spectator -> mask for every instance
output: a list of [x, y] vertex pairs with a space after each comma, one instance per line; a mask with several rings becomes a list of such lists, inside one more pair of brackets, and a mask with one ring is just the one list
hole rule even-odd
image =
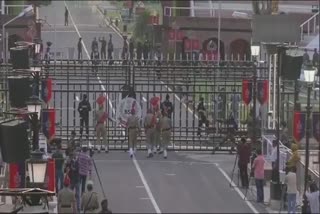
[[78, 56], [78, 60], [82, 60], [82, 38], [80, 37], [77, 44]]
[[289, 133], [286, 122], [282, 122], [281, 125], [281, 131], [280, 140], [282, 143], [283, 144], [287, 147], [290, 148], [289, 139]]
[[65, 19], [65, 26], [68, 26], [68, 22], [69, 12], [66, 6], [65, 8], [65, 15], [64, 13]]
[[247, 188], [249, 187], [248, 170], [248, 163], [250, 162], [251, 148], [249, 144], [247, 142], [245, 138], [243, 138], [241, 139], [241, 143], [238, 147], [238, 154], [239, 158], [238, 162], [238, 166], [240, 173], [240, 178], [242, 186], [242, 187]]
[[140, 41], [138, 41], [137, 46], [137, 51], [136, 49], [137, 55], [138, 65], [141, 65], [142, 53], [143, 49], [142, 51], [142, 45]]
[[296, 208], [297, 184], [296, 168], [295, 167], [291, 167], [290, 166], [289, 171], [285, 178], [285, 183], [287, 186], [287, 197], [288, 213], [294, 213], [296, 212]]
[[100, 53], [101, 55], [101, 59], [106, 59], [106, 51], [107, 43], [104, 36], [103, 38], [102, 36], [102, 40], [101, 38], [99, 38], [99, 42], [101, 42], [101, 49]]
[[319, 57], [319, 53], [317, 51], [317, 47], [316, 49], [315, 47], [313, 56], [312, 60], [313, 66], [317, 66], [319, 63], [320, 58]]
[[93, 52], [96, 48], [98, 51], [98, 43], [96, 37], [94, 37], [94, 39], [91, 44], [91, 52]]
[[290, 168], [297, 168], [297, 165], [300, 160], [300, 156], [298, 152], [298, 145], [296, 144], [292, 144], [291, 148], [292, 152], [292, 155], [288, 161], [287, 167], [288, 166]]
[[308, 191], [306, 194], [307, 199], [308, 199], [311, 211], [312, 214], [318, 213], [320, 212], [319, 203], [320, 199], [319, 190], [316, 184], [314, 183], [310, 185], [310, 194]]
[[308, 51], [307, 49], [304, 49], [303, 60], [303, 65], [304, 65], [308, 64], [310, 60], [309, 56]]
[[100, 55], [98, 49], [99, 48], [94, 48], [93, 52], [91, 53], [92, 67], [92, 72], [98, 72], [98, 64], [100, 63], [99, 59], [100, 61]]
[[91, 178], [92, 171], [91, 169], [92, 165], [92, 161], [91, 158], [87, 153], [88, 150], [87, 147], [83, 147], [81, 152], [80, 153], [78, 157], [79, 171], [80, 180], [81, 188], [81, 195], [83, 195], [85, 191], [85, 187], [88, 174]]
[[67, 156], [69, 156], [69, 155], [74, 153], [76, 149], [76, 140], [75, 138], [76, 134], [74, 130], [72, 130], [71, 135], [71, 137], [69, 141], [68, 142], [66, 153]]
[[64, 187], [58, 194], [58, 213], [76, 213], [75, 204], [75, 198], [74, 193], [69, 189], [70, 181], [70, 180], [67, 175], [64, 180]]
[[263, 203], [264, 201], [264, 168], [265, 160], [263, 155], [262, 154], [261, 149], [257, 149], [257, 155], [258, 155], [254, 160], [252, 167], [254, 171], [255, 182], [257, 191], [257, 202], [259, 203]]
[[144, 44], [143, 45], [143, 49], [142, 53], [143, 51], [144, 65], [147, 65], [149, 58], [149, 53], [150, 49], [149, 48], [149, 44], [148, 40], [145, 40]]
[[96, 212], [99, 208], [99, 204], [98, 195], [97, 193], [93, 191], [93, 183], [92, 181], [88, 181], [87, 186], [87, 192], [82, 195], [81, 202], [81, 211], [82, 209], [84, 213], [96, 213]]
[[108, 47], [107, 52], [108, 50], [108, 60], [112, 60], [113, 47], [112, 38], [112, 34], [109, 35]]
[[133, 60], [134, 58], [134, 43], [133, 38], [130, 38], [129, 45], [129, 50], [130, 60]]
[[74, 153], [70, 153], [69, 159], [66, 165], [68, 169], [68, 175], [72, 184], [70, 186], [72, 190], [75, 191], [76, 200], [77, 204], [77, 209], [80, 213], [80, 182], [79, 169], [79, 165], [77, 157], [75, 153], [74, 151]]
[[61, 148], [61, 142], [58, 142], [57, 145], [57, 149], [53, 155], [52, 154], [52, 158], [55, 160], [55, 164], [56, 180], [56, 191], [58, 194], [59, 190], [63, 187], [63, 180], [64, 174], [63, 170], [64, 166], [64, 157]]
[[113, 211], [109, 210], [108, 205], [108, 201], [109, 200], [105, 199], [101, 201], [101, 209], [100, 214], [112, 214], [112, 212]]
[[271, 180], [273, 181], [277, 181], [277, 177], [276, 179], [277, 173], [277, 140], [273, 140], [272, 144], [272, 148], [271, 159], [272, 173]]

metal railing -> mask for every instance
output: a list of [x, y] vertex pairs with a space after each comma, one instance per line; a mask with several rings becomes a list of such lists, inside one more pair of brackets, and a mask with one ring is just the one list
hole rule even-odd
[[215, 17], [215, 9], [206, 7], [164, 7], [164, 16], [169, 16], [167, 17], [176, 16], [186, 16], [186, 15], [183, 14], [189, 14], [188, 16], [194, 17]]
[[319, 28], [319, 12], [317, 12], [311, 17], [303, 23], [300, 26], [300, 34], [301, 32], [300, 39], [301, 37], [300, 41], [303, 41], [305, 38], [305, 36], [309, 36], [313, 34], [317, 33], [317, 28]]

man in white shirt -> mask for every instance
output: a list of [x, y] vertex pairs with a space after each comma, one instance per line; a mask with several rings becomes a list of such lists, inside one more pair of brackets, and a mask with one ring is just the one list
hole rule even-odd
[[291, 167], [293, 168], [289, 168], [289, 171], [285, 178], [285, 183], [287, 186], [287, 196], [288, 212], [289, 214], [292, 213], [296, 213], [296, 206], [297, 186], [296, 171], [295, 167]]
[[314, 182], [310, 187], [310, 192], [307, 192], [306, 195], [307, 199], [308, 199], [311, 211], [312, 214], [320, 213], [319, 202], [320, 199], [319, 190], [316, 184]]
[[276, 174], [277, 166], [276, 167], [277, 159], [277, 142], [275, 139], [272, 143], [272, 151], [271, 155], [270, 159], [271, 157], [272, 167], [272, 181], [276, 181], [277, 180], [276, 178], [277, 172]]

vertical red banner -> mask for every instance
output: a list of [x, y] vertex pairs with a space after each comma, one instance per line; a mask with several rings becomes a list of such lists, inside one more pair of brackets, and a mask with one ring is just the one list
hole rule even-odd
[[193, 39], [192, 42], [192, 50], [195, 51], [200, 51], [200, 44], [199, 40], [195, 39]]
[[49, 139], [55, 134], [55, 109], [44, 109], [43, 108], [41, 117], [42, 123], [42, 131], [45, 136]]
[[168, 35], [168, 37], [170, 41], [174, 41], [176, 37], [176, 33], [175, 30], [169, 30]]
[[304, 138], [306, 129], [306, 113], [304, 112], [294, 112], [293, 136], [296, 143], [298, 143]]
[[257, 83], [257, 98], [261, 105], [265, 104], [268, 100], [269, 96], [269, 81], [267, 80], [259, 80]]
[[52, 159], [48, 159], [47, 170], [47, 189], [48, 191], [52, 191], [54, 192], [56, 191], [55, 184], [56, 183], [55, 180], [55, 161]]
[[192, 50], [192, 41], [188, 39], [184, 40], [184, 46], [185, 52], [188, 52]]
[[15, 163], [10, 163], [9, 166], [9, 188], [19, 188], [20, 186], [21, 178], [20, 180], [19, 169], [19, 165]]
[[252, 98], [252, 88], [253, 86], [252, 81], [248, 80], [243, 80], [242, 83], [242, 98], [243, 102], [247, 105], [251, 102]]
[[318, 142], [319, 144], [320, 142], [320, 113], [318, 112], [313, 112], [312, 120], [313, 126], [312, 124], [313, 130], [313, 136]]
[[51, 100], [52, 96], [52, 79], [44, 79], [46, 80], [42, 80], [41, 84], [42, 88], [41, 93], [41, 99], [46, 103], [47, 103]]

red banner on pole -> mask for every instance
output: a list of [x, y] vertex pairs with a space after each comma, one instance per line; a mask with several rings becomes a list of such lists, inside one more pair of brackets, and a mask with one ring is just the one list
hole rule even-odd
[[318, 112], [313, 112], [312, 120], [313, 124], [313, 136], [318, 142], [319, 144], [320, 142], [320, 113]]
[[269, 96], [269, 81], [267, 80], [259, 80], [257, 83], [257, 98], [261, 105], [265, 104], [268, 100]]
[[192, 50], [192, 41], [188, 39], [184, 40], [184, 46], [185, 52], [193, 51]]
[[54, 192], [56, 191], [55, 184], [56, 183], [55, 180], [55, 160], [53, 159], [48, 159], [47, 168], [47, 174], [46, 181], [47, 189], [48, 191], [52, 191]]
[[55, 109], [44, 109], [43, 108], [41, 117], [42, 119], [42, 131], [45, 136], [49, 139], [55, 134]]
[[306, 113], [304, 112], [294, 112], [294, 119], [293, 130], [293, 134], [294, 140], [298, 143], [304, 138], [306, 129]]
[[184, 36], [184, 35], [183, 31], [177, 30], [176, 33], [176, 41], [182, 41]]
[[242, 98], [243, 102], [247, 105], [251, 102], [252, 98], [252, 88], [253, 86], [252, 81], [248, 80], [243, 80], [242, 83]]
[[170, 41], [174, 41], [176, 36], [174, 35], [176, 34], [175, 30], [169, 30], [168, 35]]
[[200, 44], [199, 40], [195, 39], [193, 39], [192, 42], [192, 50], [195, 51], [199, 51], [200, 49]]
[[20, 186], [20, 184], [21, 180], [19, 172], [19, 164], [14, 163], [10, 163], [9, 166], [9, 188], [19, 188]]

